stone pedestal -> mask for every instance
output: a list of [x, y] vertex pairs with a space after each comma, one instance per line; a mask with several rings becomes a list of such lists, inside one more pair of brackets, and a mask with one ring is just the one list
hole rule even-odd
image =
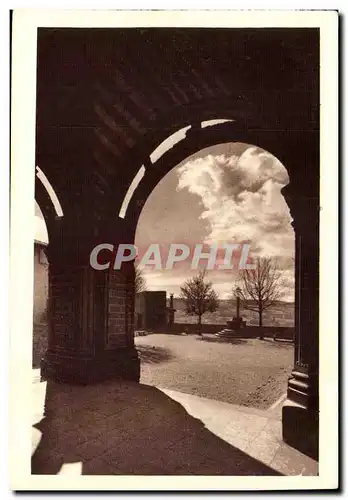
[[319, 447], [319, 414], [316, 409], [312, 409], [297, 403], [290, 399], [287, 399], [283, 405], [282, 414], [283, 440], [288, 444], [316, 460], [318, 460]]
[[228, 328], [228, 329], [235, 330], [239, 330], [240, 328], [244, 328], [246, 325], [246, 321], [239, 317], [234, 317], [234, 318], [226, 323]]

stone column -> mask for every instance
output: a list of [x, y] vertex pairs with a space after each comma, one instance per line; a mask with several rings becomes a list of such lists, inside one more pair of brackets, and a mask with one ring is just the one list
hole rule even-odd
[[[52, 247], [49, 253], [49, 305], [48, 310], [49, 330], [48, 349], [42, 361], [42, 377], [62, 382], [71, 383], [86, 384], [114, 378], [121, 378], [139, 381], [140, 371], [140, 364], [133, 340], [134, 278], [134, 268], [129, 265], [127, 269], [115, 270], [111, 269], [103, 271], [92, 269], [88, 260], [83, 258], [84, 252], [80, 252], [75, 258], [73, 252]], [[93, 246], [85, 246], [86, 250]]]
[[318, 388], [319, 370], [319, 208], [319, 197], [313, 186], [307, 192], [290, 187], [284, 191], [285, 197], [288, 202], [294, 220], [293, 224], [295, 231], [296, 244], [295, 269], [295, 307], [294, 368], [288, 382], [287, 399], [283, 407], [283, 439], [290, 445], [315, 458], [318, 456], [319, 406]]

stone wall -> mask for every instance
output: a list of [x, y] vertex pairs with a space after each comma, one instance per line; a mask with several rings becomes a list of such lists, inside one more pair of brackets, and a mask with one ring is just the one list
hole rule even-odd
[[32, 364], [33, 368], [40, 368], [40, 361], [44, 354], [47, 348], [48, 344], [48, 327], [47, 323], [43, 322], [39, 324], [37, 323], [33, 325], [33, 353]]
[[[294, 303], [284, 302], [279, 302], [264, 312], [263, 319], [263, 324], [275, 327], [294, 327], [294, 310], [295, 308]], [[236, 305], [235, 301], [227, 300], [219, 300], [219, 307], [217, 311], [213, 313], [205, 313], [202, 319], [202, 323], [207, 324], [224, 324], [224, 325], [236, 315]], [[194, 323], [196, 319], [191, 316], [186, 315], [183, 300], [174, 297], [175, 318], [175, 322], [180, 323]], [[259, 321], [258, 314], [257, 312], [252, 311], [241, 308], [240, 314], [247, 323], [248, 325], [257, 326]]]
[[106, 347], [108, 349], [112, 349], [125, 346], [126, 312], [126, 284], [119, 273], [113, 272], [115, 273], [110, 273], [108, 284], [108, 307], [109, 311], [108, 318], [108, 323]]
[[45, 246], [35, 241], [34, 248], [34, 282], [33, 321], [33, 356], [32, 363], [33, 367], [40, 367], [40, 360], [44, 353], [47, 347], [47, 339], [48, 335], [47, 328], [47, 312], [48, 290], [48, 262], [45, 253]]
[[[283, 327], [279, 326], [275, 327], [269, 326], [260, 327], [251, 325], [241, 329], [237, 336], [247, 338], [258, 338], [261, 334], [266, 337], [272, 337], [276, 334], [276, 338], [281, 339], [293, 340], [294, 334], [294, 327]], [[178, 334], [182, 333], [195, 334], [197, 333], [197, 324], [193, 323], [189, 323], [185, 324], [181, 323], [174, 323], [169, 333]], [[227, 324], [202, 324], [202, 333], [210, 334], [214, 334], [226, 328]]]
[[40, 324], [42, 321], [46, 321], [48, 293], [48, 262], [45, 253], [45, 247], [39, 243], [35, 243], [34, 248], [34, 293], [33, 316], [34, 325], [36, 323]]

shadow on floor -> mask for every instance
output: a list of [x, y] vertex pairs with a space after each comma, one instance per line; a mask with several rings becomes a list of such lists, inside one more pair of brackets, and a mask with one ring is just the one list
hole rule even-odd
[[275, 348], [280, 349], [278, 348], [290, 349], [294, 349], [294, 343], [291, 341], [287, 340], [283, 340], [279, 339], [280, 340], [276, 340], [269, 338], [263, 338], [262, 341], [266, 345], [272, 348], [272, 347]]
[[57, 474], [63, 467], [76, 467], [82, 475], [172, 475], [282, 475], [276, 471], [222, 440], [205, 428], [201, 421], [189, 415], [181, 405], [154, 387], [121, 381], [93, 386], [75, 387], [47, 382], [45, 405], [45, 417], [33, 427], [41, 431], [41, 438], [32, 456], [32, 474]]
[[143, 345], [137, 345], [136, 348], [138, 352], [141, 363], [150, 363], [155, 364], [163, 362], [168, 361], [173, 358], [173, 356], [170, 350], [166, 348], [157, 346]]

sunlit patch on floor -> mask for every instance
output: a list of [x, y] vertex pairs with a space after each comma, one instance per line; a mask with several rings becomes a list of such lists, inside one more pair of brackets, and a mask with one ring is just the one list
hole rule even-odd
[[78, 462], [74, 463], [67, 463], [63, 464], [59, 472], [57, 473], [60, 475], [67, 475], [71, 476], [82, 475], [82, 462]]

